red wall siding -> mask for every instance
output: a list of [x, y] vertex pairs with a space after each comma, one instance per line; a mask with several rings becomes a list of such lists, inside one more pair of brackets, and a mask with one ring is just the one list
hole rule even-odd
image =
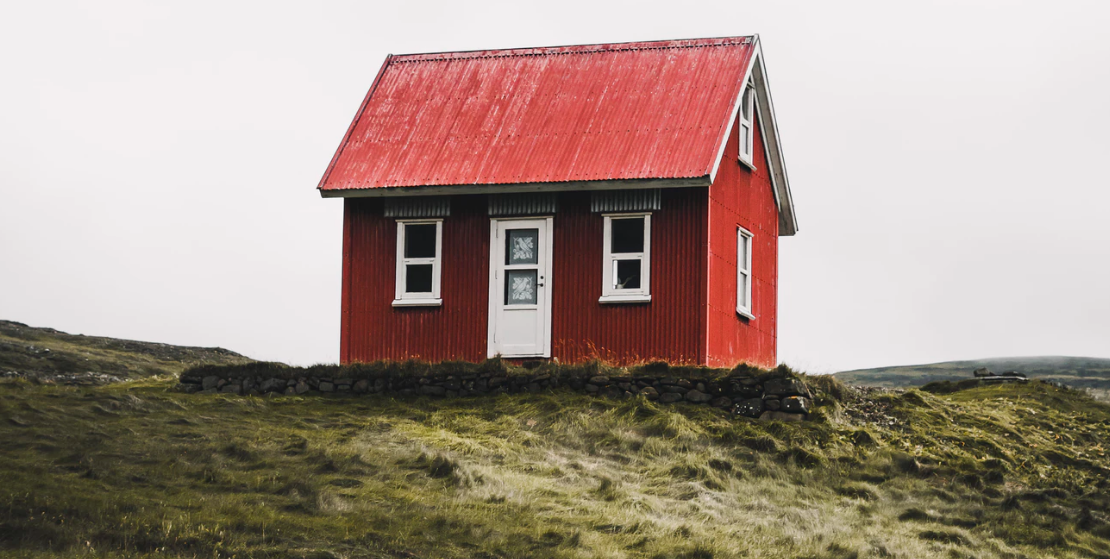
[[[774, 367], [777, 363], [777, 284], [778, 214], [760, 131], [757, 125], [754, 157], [755, 171], [738, 162], [738, 126], [734, 126], [714, 182], [709, 189], [709, 286], [707, 363], [712, 366], [732, 366], [741, 361], [764, 367]], [[752, 313], [756, 318], [752, 321], [736, 313], [737, 294], [736, 269], [737, 243], [736, 230], [738, 225], [753, 233], [752, 262]]]
[[705, 282], [707, 188], [683, 188], [662, 190], [661, 210], [652, 213], [651, 281], [652, 301], [648, 304], [599, 304], [602, 284], [603, 232], [603, 214], [589, 212], [590, 193], [562, 193], [555, 221], [553, 316], [553, 356], [564, 362], [579, 362], [596, 357], [615, 364], [627, 364], [643, 360], [662, 359], [675, 363], [703, 363], [704, 332]]
[[486, 358], [486, 324], [488, 309], [489, 224], [484, 196], [457, 196], [452, 199], [451, 216], [444, 219], [443, 232], [441, 291], [443, 307], [392, 308], [395, 292], [396, 220], [384, 217], [381, 199], [345, 198], [344, 284], [341, 361], [345, 363], [383, 359], [420, 358], [433, 361], [454, 360], [480, 361]]
[[[707, 188], [686, 188], [662, 191], [662, 209], [652, 215], [652, 300], [651, 304], [601, 305], [603, 216], [589, 210], [589, 193], [561, 193], [553, 233], [552, 326], [553, 356], [564, 362], [581, 362], [595, 357], [622, 364], [661, 358], [676, 363], [701, 363], [705, 362], [706, 242]], [[396, 222], [382, 215], [382, 202], [376, 198], [345, 198], [344, 265], [341, 360], [347, 362], [416, 357], [431, 360], [458, 359], [477, 361], [485, 358], [488, 311], [489, 222], [485, 196], [453, 196], [450, 217], [444, 219], [442, 285], [442, 308], [392, 308], [395, 289]]]

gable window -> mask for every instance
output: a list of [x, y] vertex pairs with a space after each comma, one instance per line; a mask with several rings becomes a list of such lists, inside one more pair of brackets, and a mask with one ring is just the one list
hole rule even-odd
[[426, 219], [422, 220], [397, 220], [396, 293], [392, 306], [441, 306], [440, 285], [442, 254], [442, 219]]
[[738, 226], [737, 234], [737, 312], [744, 317], [751, 319], [755, 318], [752, 312], [752, 280], [751, 276], [752, 256], [752, 233]]
[[753, 159], [754, 131], [753, 127], [754, 115], [754, 87], [750, 80], [745, 87], [742, 95], [739, 113], [739, 157], [741, 161], [750, 166], [754, 166]]
[[646, 302], [651, 301], [650, 290], [650, 248], [651, 240], [650, 213], [639, 213], [635, 214], [604, 214], [603, 281], [601, 303]]

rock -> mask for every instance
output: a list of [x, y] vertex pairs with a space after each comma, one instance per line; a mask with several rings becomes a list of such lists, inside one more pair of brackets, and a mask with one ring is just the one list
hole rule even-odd
[[354, 392], [359, 393], [366, 393], [369, 389], [369, 381], [365, 379], [361, 379], [363, 380], [356, 381], [352, 387]]
[[708, 392], [704, 383], [700, 382], [698, 382], [694, 388], [698, 391], [701, 392]]
[[594, 376], [589, 379], [589, 383], [594, 385], [603, 386], [609, 383], [609, 378], [606, 376]]
[[696, 403], [702, 403], [709, 402], [713, 397], [697, 390], [689, 390], [685, 395], [686, 400]]
[[219, 379], [216, 384], [215, 388], [220, 389], [222, 389], [227, 383], [228, 385], [228, 381], [224, 379]]
[[647, 386], [642, 388], [640, 392], [642, 394], [650, 400], [654, 400], [659, 398], [659, 394], [657, 390], [651, 386]]
[[760, 420], [773, 420], [793, 422], [799, 422], [804, 420], [804, 414], [800, 414], [774, 411], [764, 411], [759, 417]]
[[308, 392], [310, 388], [309, 388], [308, 384], [302, 381], [297, 383], [294, 388], [295, 394], [299, 395]]
[[220, 387], [220, 392], [225, 393], [229, 393], [238, 395], [241, 391], [241, 386], [237, 384], [227, 384], [221, 388]]
[[261, 393], [269, 392], [274, 389], [275, 379], [267, 379], [262, 381], [258, 388]]
[[336, 386], [336, 390], [340, 392], [346, 392], [350, 391], [350, 387], [351, 388], [349, 384], [337, 384]]
[[671, 393], [675, 393], [683, 395], [690, 390], [681, 386], [673, 385], [664, 385], [662, 388], [664, 392]]
[[447, 391], [444, 387], [441, 386], [431, 385], [420, 386], [419, 393], [425, 395], [441, 396], [445, 395]]
[[206, 389], [216, 388], [218, 383], [220, 379], [215, 376], [207, 376], [202, 379], [202, 389], [208, 390]]
[[712, 406], [718, 408], [727, 408], [732, 404], [732, 400], [730, 398], [722, 396], [713, 399], [708, 403]]
[[539, 383], [533, 382], [528, 384], [526, 388], [528, 392], [533, 393], [539, 393], [542, 389]]
[[808, 396], [809, 392], [805, 385], [800, 380], [785, 378], [783, 379], [773, 379], [769, 380], [764, 383], [764, 389], [765, 395], [774, 396]]
[[798, 413], [808, 413], [810, 410], [810, 402], [807, 398], [796, 396], [792, 396], [783, 399], [781, 408], [783, 412]]
[[766, 409], [773, 411], [781, 410], [781, 400], [774, 398], [765, 399], [764, 405]]
[[599, 391], [599, 387], [597, 385], [591, 384], [586, 384], [584, 389], [588, 392], [592, 393], [596, 393]]
[[188, 394], [192, 394], [198, 392], [202, 390], [201, 386], [196, 384], [185, 384], [183, 383], [178, 385], [179, 389], [180, 390]]
[[335, 386], [344, 385], [350, 385], [354, 382], [350, 379], [348, 378], [342, 378], [334, 381]]
[[750, 398], [736, 405], [735, 409], [735, 413], [748, 417], [757, 418], [764, 412], [764, 400], [760, 398]]
[[322, 392], [333, 392], [335, 389], [335, 385], [330, 382], [321, 381], [318, 386], [318, 389]]
[[286, 395], [292, 395], [296, 394], [296, 390], [293, 386], [289, 386], [285, 388], [284, 393]]
[[686, 379], [679, 379], [674, 383], [678, 386], [688, 389], [694, 388], [693, 383]]
[[667, 392], [662, 394], [658, 396], [658, 401], [662, 403], [672, 403], [677, 402], [683, 400], [684, 396], [681, 394], [674, 392]]
[[976, 377], [981, 377], [994, 376], [994, 373], [988, 369], [984, 367], [985, 368], [978, 368], [973, 371], [973, 375]]

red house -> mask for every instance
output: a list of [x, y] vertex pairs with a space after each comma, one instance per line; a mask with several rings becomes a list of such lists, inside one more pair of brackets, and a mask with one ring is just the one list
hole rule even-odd
[[776, 365], [777, 238], [795, 234], [797, 227], [758, 36], [744, 37], [388, 56], [319, 184], [321, 196], [344, 198], [341, 359], [344, 363], [382, 359], [479, 360], [492, 356], [574, 362], [597, 358], [621, 364], [660, 359], [675, 363], [730, 366], [742, 361], [765, 367]]

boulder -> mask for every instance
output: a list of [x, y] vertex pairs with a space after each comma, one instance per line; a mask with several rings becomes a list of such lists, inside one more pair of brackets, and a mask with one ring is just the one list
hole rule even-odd
[[696, 403], [703, 403], [708, 402], [712, 400], [712, 396], [700, 391], [696, 390], [689, 390], [685, 395], [686, 400]]
[[783, 399], [781, 408], [783, 412], [798, 413], [809, 413], [811, 408], [809, 399], [798, 396], [793, 396]]
[[294, 387], [294, 392], [299, 395], [305, 393], [309, 391], [309, 387], [307, 383], [303, 382], [298, 382]]
[[773, 411], [781, 410], [781, 401], [776, 398], [769, 398], [764, 400], [764, 405], [765, 409]]
[[735, 413], [746, 417], [757, 418], [764, 412], [764, 401], [760, 398], [751, 398], [737, 404], [735, 408]]
[[683, 400], [684, 396], [681, 394], [673, 392], [666, 392], [658, 396], [658, 401], [662, 403], [672, 403], [677, 402]]
[[640, 393], [650, 400], [654, 400], [659, 398], [659, 393], [654, 387], [648, 386], [641, 389]]
[[419, 388], [419, 393], [425, 395], [441, 396], [445, 395], [447, 391], [444, 387], [435, 385], [426, 385]]
[[335, 385], [330, 382], [322, 381], [318, 384], [318, 389], [322, 392], [333, 392], [335, 389]]
[[725, 408], [729, 407], [732, 403], [731, 399], [727, 397], [722, 396], [712, 399], [709, 403], [711, 406], [719, 408]]
[[369, 381], [365, 379], [361, 379], [363, 380], [356, 381], [352, 387], [354, 392], [359, 393], [366, 393], [369, 389]]
[[207, 376], [202, 379], [202, 389], [206, 390], [209, 389], [216, 388], [218, 383], [220, 379], [216, 376]]
[[594, 376], [589, 379], [589, 383], [594, 385], [603, 386], [609, 383], [610, 379], [606, 376]]
[[785, 378], [783, 379], [773, 379], [767, 380], [764, 384], [764, 394], [770, 396], [809, 396], [808, 388], [800, 380]]
[[241, 386], [238, 384], [227, 384], [221, 388], [219, 392], [225, 393], [229, 393], [237, 395], [241, 393]]

